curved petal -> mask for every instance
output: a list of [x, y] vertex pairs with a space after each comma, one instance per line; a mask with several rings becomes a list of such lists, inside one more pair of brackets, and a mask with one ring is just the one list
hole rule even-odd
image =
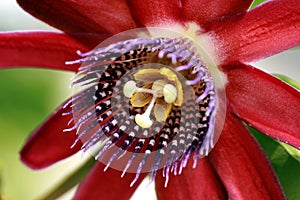
[[173, 174], [170, 174], [170, 180], [168, 184], [167, 188], [164, 187], [165, 177], [162, 176], [161, 171], [158, 172], [155, 179], [155, 183], [158, 200], [162, 200], [166, 199], [170, 200], [183, 199], [208, 199], [215, 200], [228, 199], [227, 194], [222, 184], [217, 175], [206, 158], [198, 159], [197, 168], [192, 168], [193, 161], [190, 159], [187, 166], [183, 171], [181, 175], [174, 176]]
[[218, 22], [212, 23], [206, 27], [214, 36], [216, 45], [218, 52], [218, 57], [220, 57], [222, 63], [228, 63], [232, 61], [252, 62], [275, 54], [300, 44], [300, 0], [274, 0], [272, 1], [268, 1], [255, 8], [244, 15], [234, 16], [236, 17], [226, 18]]
[[130, 199], [130, 198], [140, 183], [144, 178], [147, 174], [142, 174], [135, 184], [130, 188], [130, 184], [135, 177], [135, 174], [131, 173], [127, 173], [122, 179], [121, 176], [122, 172], [111, 168], [104, 172], [105, 165], [99, 162], [93, 167], [93, 168], [86, 178], [81, 184], [78, 189], [75, 195], [74, 200], [90, 199], [109, 199], [113, 200], [115, 199], [122, 200], [122, 199], [126, 200]]
[[262, 71], [250, 66], [239, 64], [240, 65], [233, 66], [229, 69], [225, 70], [228, 80], [228, 84], [226, 87], [227, 98], [238, 115], [244, 120], [252, 126], [263, 133], [278, 140], [282, 141], [300, 149], [300, 91], [295, 89], [278, 79]]
[[0, 53], [1, 57], [0, 62], [0, 68], [4, 68], [13, 66], [16, 67], [26, 66], [35, 67], [42, 67], [62, 70], [77, 71], [78, 66], [72, 65], [65, 65], [65, 62], [68, 61], [78, 59], [78, 55], [76, 53], [77, 50], [87, 51], [87, 48], [80, 43], [76, 40], [69, 36], [62, 33], [50, 32], [2, 32], [0, 35]]
[[[80, 150], [82, 145], [80, 141], [72, 148], [71, 147], [74, 142], [77, 138], [76, 131], [63, 132], [63, 130], [67, 128], [68, 122], [72, 119], [72, 115], [63, 116], [63, 113], [70, 112], [72, 107], [70, 105], [64, 108], [62, 106], [57, 109], [41, 126], [36, 129], [28, 139], [23, 147], [20, 152], [21, 160], [28, 166], [33, 169], [41, 169], [53, 164], [58, 161], [68, 157], [72, 155]], [[73, 126], [72, 122], [69, 126]]]
[[217, 18], [235, 14], [240, 13], [244, 13], [250, 6], [253, 0], [242, 0], [244, 1], [236, 0], [229, 0], [231, 1], [225, 0], [212, 1], [200, 0], [182, 0], [182, 7], [185, 18], [188, 21], [195, 21], [200, 25]]
[[22, 8], [37, 18], [57, 28], [66, 32], [77, 32], [100, 33], [109, 33], [114, 34], [137, 27], [131, 16], [125, 0], [116, 0], [112, 1], [108, 0], [91, 0], [87, 1], [83, 0], [41, 0], [37, 1], [33, 0], [16, 0]]
[[[215, 147], [209, 155], [209, 159], [221, 179], [222, 180], [229, 195], [230, 199], [242, 199], [246, 200], [261, 199], [272, 199], [281, 200], [285, 199], [282, 189], [274, 172], [271, 166], [261, 148], [253, 136], [249, 132], [238, 118], [228, 111], [222, 134]], [[230, 108], [226, 109], [230, 110]]]
[[177, 22], [181, 22], [183, 21], [181, 8], [180, 1], [168, 0], [161, 1], [145, 0], [142, 1], [138, 0], [127, 0], [129, 7], [133, 17], [137, 23], [141, 26], [155, 26], [166, 25], [164, 26], [172, 25], [172, 23]]

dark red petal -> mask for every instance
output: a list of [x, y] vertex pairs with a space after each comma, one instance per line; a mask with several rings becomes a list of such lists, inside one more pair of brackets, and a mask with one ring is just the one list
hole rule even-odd
[[221, 62], [226, 63], [233, 61], [252, 62], [272, 55], [300, 44], [300, 0], [275, 0], [273, 1], [268, 1], [265, 3], [248, 12], [247, 14], [234, 17], [217, 22], [212, 23], [207, 29], [212, 31], [215, 37], [219, 57], [221, 58]]
[[[71, 111], [70, 105], [65, 108], [61, 106], [39, 127], [35, 130], [26, 142], [20, 152], [21, 159], [25, 164], [34, 169], [40, 169], [48, 166], [56, 162], [68, 157], [72, 155], [80, 150], [82, 145], [80, 141], [72, 148], [71, 147], [77, 137], [76, 135], [76, 131], [63, 132], [64, 129], [68, 128], [68, 122], [72, 119], [72, 115], [61, 116], [63, 113]], [[70, 127], [74, 126], [72, 122], [69, 126]]]
[[262, 199], [274, 199], [278, 200], [285, 199], [282, 189], [274, 172], [263, 151], [255, 139], [244, 126], [240, 120], [228, 111], [222, 134], [215, 147], [209, 155], [209, 159], [223, 182], [228, 193], [230, 199], [241, 199], [245, 200]]
[[78, 189], [75, 195], [74, 200], [90, 199], [91, 200], [97, 199], [118, 200], [127, 200], [131, 197], [134, 192], [146, 175], [147, 174], [142, 174], [134, 185], [130, 188], [130, 184], [135, 177], [135, 174], [130, 173], [126, 173], [122, 179], [121, 176], [122, 172], [114, 169], [110, 168], [105, 172], [104, 171], [105, 165], [99, 162], [93, 167], [93, 168], [86, 178], [81, 184]]
[[113, 34], [130, 29], [135, 28], [136, 25], [131, 16], [125, 0], [113, 0], [115, 1], [107, 0], [91, 0], [87, 1], [83, 0], [38, 0], [40, 1], [32, 0], [17, 0], [21, 7], [35, 17], [57, 28], [66, 32], [77, 32], [100, 33], [111, 33]]
[[187, 21], [195, 21], [200, 25], [205, 23], [211, 20], [221, 17], [245, 12], [249, 7], [251, 4], [253, 0], [242, 0], [244, 1], [236, 0], [229, 0], [231, 1], [225, 0], [212, 1], [200, 0], [183, 0], [182, 2], [183, 12], [185, 17]]
[[158, 173], [155, 180], [156, 191], [158, 200], [162, 200], [191, 199], [208, 199], [213, 200], [228, 199], [227, 194], [221, 182], [212, 168], [207, 159], [208, 158], [198, 159], [197, 168], [192, 168], [193, 161], [190, 159], [187, 166], [183, 171], [181, 175], [174, 176], [172, 173], [170, 176], [170, 180], [166, 189], [164, 186], [165, 178], [161, 174], [161, 169]]
[[241, 64], [237, 66], [233, 66], [225, 71], [228, 77], [228, 84], [226, 87], [226, 92], [228, 100], [236, 113], [249, 124], [263, 133], [278, 140], [282, 141], [300, 149], [300, 92], [278, 79], [262, 71], [250, 66]]
[[64, 33], [79, 41], [86, 46], [89, 50], [92, 49], [93, 49], [98, 45], [104, 40], [112, 36], [113, 35], [107, 34], [89, 33]]
[[142, 0], [128, 0], [127, 2], [131, 11], [133, 17], [137, 23], [141, 26], [155, 26], [166, 25], [164, 26], [172, 25], [172, 23], [177, 22], [182, 22], [182, 12], [181, 8], [180, 1], [168, 0], [160, 1], [146, 0], [140, 1]]
[[65, 65], [65, 61], [71, 61], [79, 58], [77, 54], [76, 55], [76, 50], [88, 51], [86, 50], [88, 49], [76, 40], [69, 36], [62, 33], [48, 32], [2, 32], [0, 35], [0, 53], [1, 57], [0, 62], [0, 68], [12, 67], [29, 67], [42, 67], [62, 70], [77, 71], [78, 66], [74, 65]]

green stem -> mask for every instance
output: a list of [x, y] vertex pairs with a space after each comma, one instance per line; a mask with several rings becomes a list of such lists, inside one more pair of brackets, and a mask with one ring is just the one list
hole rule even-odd
[[64, 179], [57, 185], [52, 189], [51, 188], [50, 192], [40, 199], [41, 200], [57, 199], [59, 197], [64, 194], [71, 189], [81, 182], [83, 181], [83, 180], [94, 165], [97, 161], [93, 157], [90, 159], [83, 165], [77, 169], [72, 173], [69, 175]]

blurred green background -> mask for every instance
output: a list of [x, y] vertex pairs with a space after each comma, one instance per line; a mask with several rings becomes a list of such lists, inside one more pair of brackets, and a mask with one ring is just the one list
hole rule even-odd
[[[69, 87], [70, 79], [73, 75], [72, 73], [42, 69], [9, 69], [0, 71], [0, 179], [0, 198], [11, 200], [27, 200], [36, 199], [57, 183], [67, 173], [72, 171], [80, 162], [79, 156], [72, 158], [46, 170], [38, 171], [32, 171], [20, 162], [18, 153], [24, 142], [31, 132], [62, 102], [72, 95], [72, 91]], [[299, 160], [297, 162], [298, 151], [292, 155], [277, 143], [257, 133], [255, 133], [266, 150], [279, 177], [284, 186], [285, 190], [288, 194], [288, 199], [295, 200], [300, 199], [300, 177], [296, 175], [300, 170]], [[1, 0], [0, 5], [0, 31], [13, 30], [36, 29], [51, 30], [53, 29], [36, 20], [21, 10], [13, 0]], [[300, 82], [299, 69], [299, 50], [293, 52], [289, 51], [256, 64], [256, 66], [263, 67], [269, 71], [287, 75]], [[148, 195], [149, 199], [154, 198], [154, 195]], [[287, 65], [282, 68], [281, 62]], [[70, 199], [68, 196], [61, 199]], [[152, 189], [153, 187], [147, 189], [147, 192]]]
[[[72, 89], [69, 88], [70, 78], [74, 75], [69, 72], [58, 71], [43, 69], [32, 69], [28, 68], [18, 69], [13, 69], [0, 70], [0, 173], [0, 197], [9, 200], [32, 200], [42, 196], [62, 178], [76, 167], [80, 162], [80, 158], [74, 157], [55, 166], [41, 171], [32, 171], [19, 161], [19, 151], [29, 135], [38, 125], [44, 121], [49, 114], [55, 110], [61, 103], [72, 95]], [[0, 0], [0, 31], [36, 29], [39, 30], [55, 30], [35, 19], [21, 9], [14, 0]], [[70, 199], [67, 196], [61, 199]]]
[[53, 168], [43, 171], [33, 171], [22, 164], [19, 160], [19, 156], [18, 152], [31, 131], [37, 126], [64, 100], [72, 94], [68, 88], [68, 82], [71, 74], [64, 72], [57, 72], [48, 70], [26, 69], [1, 70], [0, 77], [0, 89], [1, 93], [0, 100], [0, 128], [1, 132], [0, 137], [0, 161], [2, 178], [2, 188], [3, 196], [9, 199], [32, 199], [45, 191], [52, 184], [59, 179], [60, 167]]

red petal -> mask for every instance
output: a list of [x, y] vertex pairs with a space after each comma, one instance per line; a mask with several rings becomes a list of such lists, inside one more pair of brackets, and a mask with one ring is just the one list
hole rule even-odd
[[17, 67], [23, 66], [38, 67], [43, 67], [62, 70], [77, 71], [78, 66], [72, 65], [65, 65], [65, 61], [71, 61], [79, 58], [77, 54], [76, 55], [76, 50], [88, 51], [85, 47], [73, 38], [66, 35], [62, 33], [46, 32], [4, 32], [0, 34], [0, 53], [1, 57], [0, 62], [0, 68], [4, 68], [12, 66]]
[[74, 38], [79, 41], [87, 47], [88, 47], [89, 50], [94, 48], [98, 45], [104, 40], [112, 36], [110, 34], [106, 34], [90, 33], [65, 33], [68, 35]]
[[276, 139], [294, 146], [300, 150], [300, 92], [276, 78], [253, 67], [240, 64], [226, 71], [229, 83], [226, 87], [227, 98], [238, 115], [252, 126], [262, 132]]
[[57, 28], [66, 32], [77, 32], [100, 33], [111, 33], [113, 34], [130, 29], [135, 28], [136, 24], [131, 17], [128, 7], [125, 0], [116, 0], [112, 1], [108, 0], [91, 0], [87, 1], [83, 0], [41, 0], [37, 1], [33, 0], [17, 0], [21, 7], [32, 15], [45, 22]]
[[249, 7], [251, 4], [253, 0], [242, 0], [244, 1], [236, 0], [230, 0], [232, 1], [224, 0], [213, 1], [199, 0], [183, 0], [182, 3], [183, 10], [185, 17], [187, 21], [195, 21], [199, 23], [197, 24], [203, 24], [211, 20], [221, 17], [245, 12]]
[[277, 199], [275, 200], [285, 199], [282, 189], [269, 162], [258, 143], [245, 127], [239, 119], [229, 112], [227, 112], [227, 116], [221, 136], [216, 145], [209, 155], [209, 158], [213, 166], [219, 175], [224, 184], [229, 195], [230, 199], [241, 199], [245, 200], [262, 199]]
[[215, 33], [216, 37], [216, 43], [219, 56], [223, 62], [229, 62], [238, 60], [244, 62], [252, 62], [275, 54], [300, 44], [300, 0], [275, 0], [273, 1], [268, 1], [245, 14], [218, 22], [213, 23], [208, 29]]
[[110, 168], [105, 172], [104, 171], [105, 165], [99, 162], [93, 167], [92, 171], [88, 175], [86, 179], [82, 182], [77, 191], [75, 195], [74, 200], [90, 199], [107, 199], [112, 200], [116, 199], [120, 200], [124, 199], [125, 200], [131, 199], [130, 198], [140, 183], [144, 178], [147, 174], [142, 174], [136, 183], [130, 188], [130, 184], [135, 177], [135, 174], [127, 173], [122, 179], [121, 176], [122, 172], [114, 169]]
[[[71, 147], [77, 137], [76, 135], [76, 131], [64, 132], [62, 131], [68, 127], [68, 122], [72, 119], [72, 115], [61, 116], [63, 115], [61, 114], [71, 111], [71, 106], [64, 108], [62, 106], [57, 109], [57, 111], [50, 116], [40, 127], [36, 129], [26, 142], [22, 149], [20, 153], [21, 159], [25, 164], [34, 169], [40, 169], [48, 166], [58, 161], [68, 157], [79, 151], [82, 145], [79, 141], [72, 149]], [[71, 128], [74, 124], [70, 124]]]
[[193, 161], [190, 159], [187, 166], [183, 171], [181, 175], [174, 176], [173, 174], [170, 174], [170, 180], [166, 189], [164, 186], [165, 178], [161, 174], [160, 170], [156, 176], [155, 183], [157, 196], [159, 200], [163, 200], [166, 199], [170, 200], [181, 199], [208, 199], [212, 200], [228, 199], [226, 192], [221, 182], [214, 171], [206, 158], [198, 159], [197, 168], [192, 168]]
[[169, 25], [175, 22], [182, 22], [182, 13], [181, 6], [179, 1], [169, 0], [160, 1], [146, 0], [140, 1], [142, 0], [128, 0], [128, 4], [131, 11], [133, 17], [137, 23], [141, 26], [150, 26]]

